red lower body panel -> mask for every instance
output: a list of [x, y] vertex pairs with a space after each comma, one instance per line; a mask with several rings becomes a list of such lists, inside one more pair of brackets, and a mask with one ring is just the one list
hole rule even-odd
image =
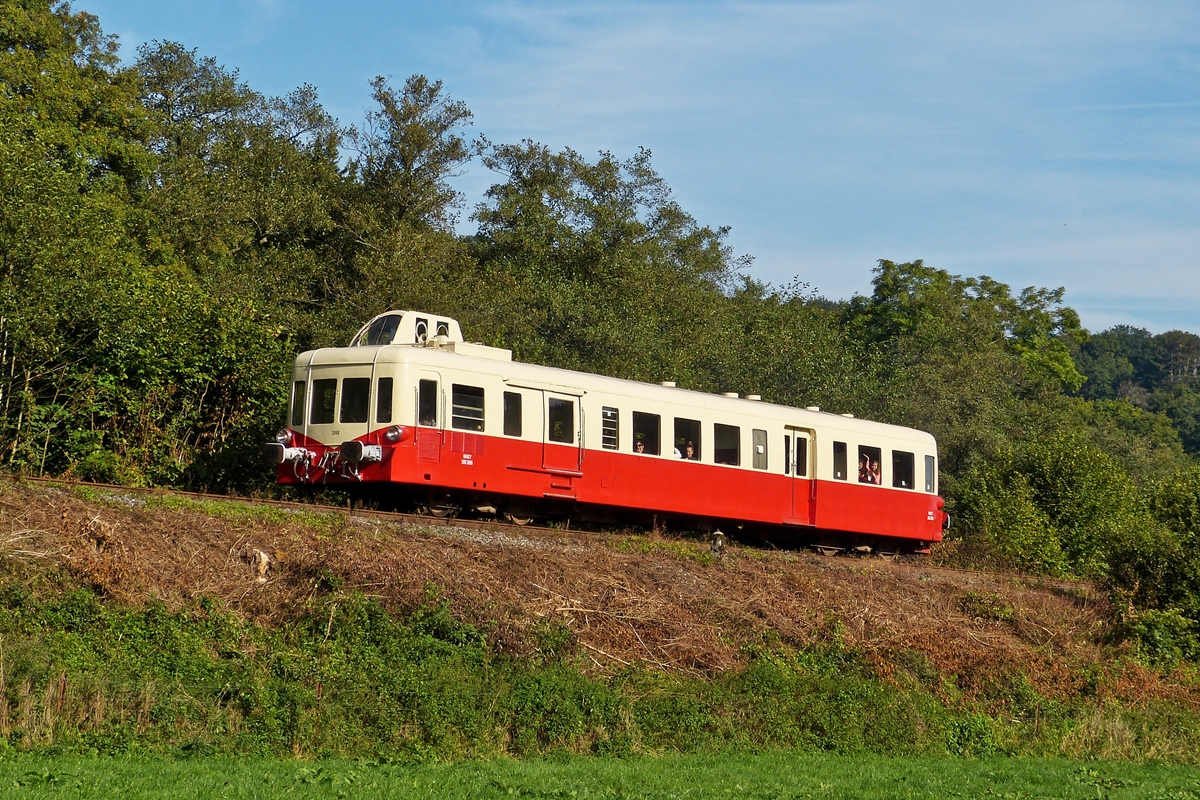
[[774, 473], [613, 451], [580, 450], [570, 446], [493, 437], [461, 431], [407, 428], [402, 440], [393, 445], [383, 442], [378, 431], [362, 439], [369, 444], [383, 444], [384, 460], [354, 471], [335, 457], [337, 450], [299, 436], [296, 444], [318, 454], [308, 469], [291, 464], [280, 465], [279, 480], [284, 483], [333, 485], [394, 483], [415, 487], [542, 500], [549, 499], [656, 514], [735, 521], [773, 526], [786, 525], [809, 531], [843, 532], [902, 539], [925, 544], [942, 540], [942, 500], [933, 494], [839, 481], [816, 481]]

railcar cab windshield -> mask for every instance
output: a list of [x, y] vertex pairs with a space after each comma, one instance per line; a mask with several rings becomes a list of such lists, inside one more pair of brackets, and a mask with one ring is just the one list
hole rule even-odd
[[457, 320], [412, 311], [389, 311], [374, 318], [361, 328], [350, 342], [350, 347], [396, 345], [424, 346], [432, 341], [464, 342]]

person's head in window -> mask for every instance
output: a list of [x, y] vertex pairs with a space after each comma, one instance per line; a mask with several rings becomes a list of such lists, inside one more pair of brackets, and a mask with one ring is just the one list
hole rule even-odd
[[638, 434], [635, 439], [634, 450], [637, 453], [645, 453], [646, 449], [644, 434]]
[[858, 469], [858, 476], [859, 482], [867, 483], [870, 482], [870, 458], [865, 454], [861, 456]]
[[698, 458], [694, 444], [692, 441], [687, 441], [684, 448], [683, 455], [684, 458], [690, 460], [697, 460]]

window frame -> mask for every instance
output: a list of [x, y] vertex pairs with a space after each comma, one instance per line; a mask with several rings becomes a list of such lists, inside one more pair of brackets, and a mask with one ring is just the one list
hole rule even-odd
[[438, 427], [438, 407], [439, 381], [431, 378], [422, 378], [418, 380], [417, 393], [416, 421], [418, 427], [429, 427], [434, 428]]
[[[370, 416], [371, 382], [371, 377], [355, 376], [341, 378], [340, 396], [338, 402], [338, 424], [368, 424]], [[347, 410], [358, 413], [347, 416]]]
[[395, 413], [394, 390], [394, 377], [377, 377], [376, 386], [375, 418], [377, 424], [391, 424]]
[[503, 436], [521, 437], [523, 430], [523, 394], [519, 392], [504, 391], [502, 400], [503, 408]]
[[856, 462], [856, 468], [862, 461], [864, 456], [878, 464], [879, 468], [878, 482], [872, 482], [864, 480], [859, 476], [858, 483], [862, 485], [875, 486], [883, 486], [883, 469], [882, 448], [868, 445], [858, 445], [858, 458]]
[[849, 481], [848, 468], [848, 443], [834, 440], [833, 445], [833, 458], [832, 462], [833, 476], [834, 480]]
[[[484, 432], [486, 419], [486, 397], [485, 388], [463, 384], [451, 383], [451, 429], [480, 433]], [[473, 402], [465, 402], [469, 397]]]
[[[335, 378], [320, 378], [312, 381], [312, 390], [310, 396], [310, 402], [309, 425], [334, 425], [338, 409], [338, 396], [339, 380]], [[317, 402], [319, 398], [322, 403], [329, 399], [328, 407], [320, 409], [325, 413], [318, 414]], [[329, 394], [329, 386], [332, 386], [332, 395]]]
[[607, 406], [601, 406], [601, 448], [607, 450], [619, 450], [620, 432], [620, 414], [618, 408]]
[[[674, 434], [672, 442], [674, 449], [680, 453], [678, 457], [684, 460], [701, 461], [703, 451], [701, 437], [703, 427], [701, 420], [679, 417], [674, 417]], [[688, 430], [694, 431], [694, 436], [690, 439], [693, 443], [695, 455], [693, 459], [688, 459], [685, 454], [686, 442], [690, 440], [687, 434]], [[681, 423], [685, 432], [683, 436], [680, 435]]]
[[307, 391], [307, 380], [293, 381], [292, 394], [292, 405], [290, 418], [292, 428], [298, 428], [303, 427], [305, 422]]
[[[892, 487], [912, 490], [916, 488], [915, 474], [916, 470], [915, 453], [906, 451], [892, 450]], [[907, 484], [902, 480], [907, 474], [908, 479]]]
[[767, 430], [757, 429], [752, 429], [752, 469], [769, 470], [768, 434]]
[[[560, 444], [576, 445], [575, 428], [576, 423], [575, 416], [575, 410], [576, 400], [554, 397], [547, 397], [547, 424], [546, 437], [549, 442]], [[564, 421], [568, 424], [565, 433], [557, 432], [555, 428], [557, 422]], [[567, 416], [562, 419], [561, 414], [563, 410], [567, 410]], [[557, 415], [561, 418], [556, 419], [556, 406], [559, 410]]]
[[[661, 415], [648, 412], [632, 411], [632, 422], [633, 440], [631, 444], [634, 454], [661, 456]], [[639, 433], [646, 444], [646, 449], [644, 453], [637, 453], [636, 449]], [[652, 423], [648, 427], [644, 424], [648, 422]], [[645, 430], [638, 430], [645, 427]]]
[[[713, 460], [715, 464], [734, 466], [740, 466], [740, 426], [728, 425], [721, 423], [714, 423], [714, 451]], [[728, 437], [732, 435], [733, 447], [720, 447], [723, 436]], [[723, 442], [728, 445], [730, 441]], [[732, 460], [729, 459], [732, 453]]]

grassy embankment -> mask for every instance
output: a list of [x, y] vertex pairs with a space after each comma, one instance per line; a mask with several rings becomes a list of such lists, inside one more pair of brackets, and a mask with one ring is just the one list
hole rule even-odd
[[[1104, 601], [1076, 585], [744, 550], [718, 563], [689, 539], [563, 534], [516, 537], [477, 531], [360, 524], [341, 516], [211, 503], [8, 487], [0, 490], [6, 544], [0, 596], [0, 748], [19, 759], [10, 771], [41, 763], [20, 754], [375, 758], [391, 763], [506, 756], [707, 754], [719, 757], [778, 749], [901, 756], [1065, 756], [1200, 762], [1197, 674], [1185, 664], [1149, 670], [1113, 639]], [[633, 775], [650, 767], [587, 762], [575, 769]], [[498, 774], [525, 775], [541, 768], [504, 766]], [[275, 767], [236, 767], [249, 776]], [[302, 775], [289, 765], [271, 774]]]

